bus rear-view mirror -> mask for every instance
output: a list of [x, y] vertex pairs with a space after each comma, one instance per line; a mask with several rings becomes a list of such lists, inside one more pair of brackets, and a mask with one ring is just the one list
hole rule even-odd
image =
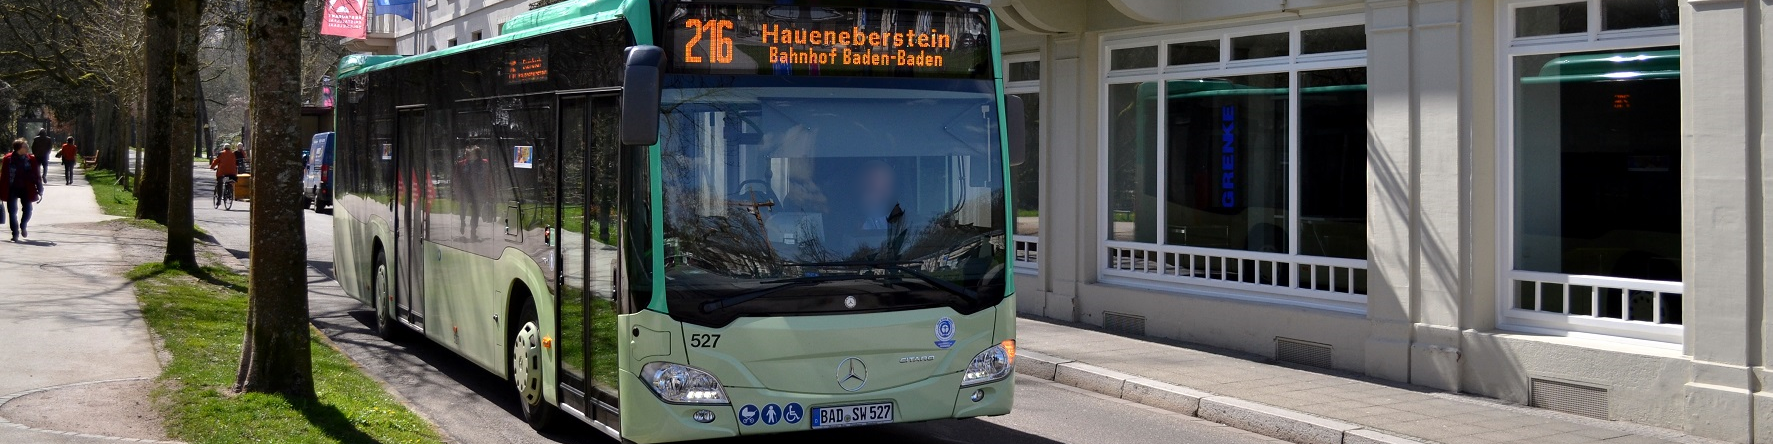
[[625, 48], [626, 59], [621, 97], [621, 122], [618, 135], [624, 146], [651, 146], [658, 142], [658, 132], [662, 78], [660, 68], [664, 55], [662, 48], [648, 44]]

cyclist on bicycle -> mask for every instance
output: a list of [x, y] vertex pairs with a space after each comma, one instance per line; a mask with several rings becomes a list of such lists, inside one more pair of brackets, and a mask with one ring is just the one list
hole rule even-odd
[[226, 181], [238, 179], [238, 167], [235, 153], [229, 144], [224, 143], [222, 147], [222, 151], [215, 156], [210, 162], [209, 168], [216, 171], [216, 187], [215, 200], [219, 204]]

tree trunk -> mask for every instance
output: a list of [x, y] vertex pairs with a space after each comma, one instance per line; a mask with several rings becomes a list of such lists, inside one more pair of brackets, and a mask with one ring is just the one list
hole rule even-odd
[[176, 94], [174, 80], [176, 70], [174, 52], [163, 48], [177, 48], [179, 44], [177, 0], [148, 0], [145, 10], [145, 55], [144, 62], [146, 131], [145, 154], [141, 167], [141, 179], [136, 190], [138, 201], [136, 217], [166, 224], [169, 201], [167, 179], [171, 176], [172, 124]]
[[[98, 147], [101, 161], [122, 179], [126, 177], [129, 170], [127, 151], [129, 146], [128, 135], [129, 116], [123, 107], [123, 102], [113, 95], [107, 103], [108, 117], [108, 143]], [[124, 184], [129, 184], [125, 179]]]
[[213, 130], [210, 125], [211, 119], [207, 105], [207, 99], [200, 76], [196, 81], [196, 123], [200, 129], [196, 135], [197, 139], [197, 152], [199, 157], [207, 159], [213, 158], [214, 146]]
[[178, 44], [174, 54], [173, 88], [175, 92], [173, 103], [173, 120], [170, 128], [168, 166], [166, 177], [166, 214], [167, 238], [163, 263], [169, 265], [196, 266], [193, 238], [195, 234], [193, 208], [193, 149], [196, 143], [198, 86], [200, 82], [197, 55], [204, 0], [177, 0]]
[[255, 170], [251, 210], [250, 295], [246, 343], [250, 349], [241, 365], [245, 367], [237, 384], [242, 391], [284, 394], [295, 398], [314, 398], [307, 303], [306, 246], [302, 209], [287, 203], [300, 192], [299, 151], [301, 31], [305, 9], [303, 0], [249, 0], [248, 59], [252, 162]]

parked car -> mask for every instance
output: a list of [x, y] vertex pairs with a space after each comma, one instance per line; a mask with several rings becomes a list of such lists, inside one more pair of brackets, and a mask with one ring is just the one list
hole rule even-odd
[[316, 212], [320, 212], [332, 206], [333, 201], [331, 173], [334, 158], [333, 153], [335, 132], [324, 132], [314, 135], [306, 156], [303, 190], [302, 205], [304, 209], [311, 205]]

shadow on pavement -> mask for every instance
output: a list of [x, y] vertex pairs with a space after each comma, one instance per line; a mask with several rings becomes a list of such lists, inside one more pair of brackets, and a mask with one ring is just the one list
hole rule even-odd
[[307, 263], [308, 267], [318, 272], [324, 279], [317, 281], [311, 281], [310, 284], [314, 284], [336, 280], [334, 273], [333, 261], [325, 261], [309, 260]]
[[[344, 316], [311, 317], [311, 323], [328, 335], [331, 340], [343, 346], [371, 350], [376, 354], [409, 356], [417, 359], [457, 385], [488, 401], [515, 418], [521, 418], [521, 413], [515, 393], [504, 379], [426, 338], [418, 337], [418, 333], [408, 330], [406, 338], [392, 344], [376, 336], [373, 328], [375, 312], [360, 306], [347, 312]], [[606, 436], [571, 417], [561, 417], [559, 425], [542, 434], [544, 438], [561, 443], [609, 442], [597, 438]], [[402, 378], [412, 377], [425, 378], [423, 369], [395, 369], [406, 374], [392, 375]], [[424, 384], [449, 384], [444, 381], [429, 381]], [[340, 321], [346, 317], [351, 321]]]

